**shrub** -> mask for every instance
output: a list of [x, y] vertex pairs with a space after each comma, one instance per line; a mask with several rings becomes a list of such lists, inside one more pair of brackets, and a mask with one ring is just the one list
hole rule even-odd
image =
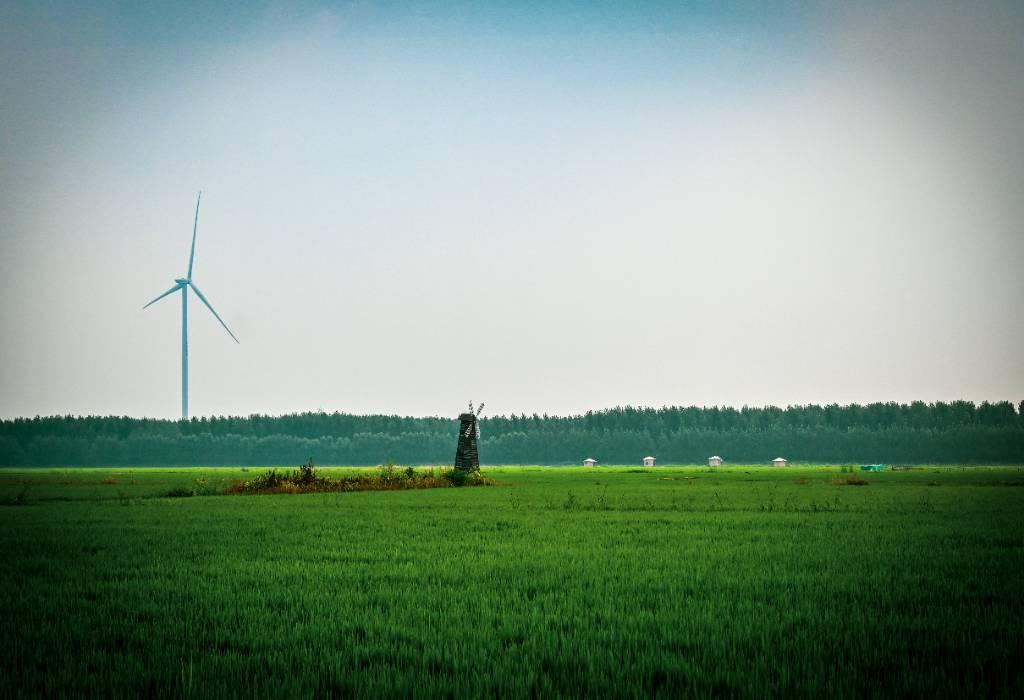
[[463, 486], [474, 472], [467, 472], [455, 469], [447, 471], [442, 471], [442, 478], [446, 480], [454, 486]]
[[253, 479], [245, 483], [246, 490], [257, 491], [263, 491], [273, 489], [281, 485], [285, 480], [285, 475], [273, 468], [258, 475]]
[[289, 480], [296, 484], [307, 485], [314, 484], [318, 479], [311, 456], [307, 462], [299, 467], [297, 472], [293, 474]]
[[388, 462], [378, 468], [378, 472], [377, 477], [383, 486], [393, 485], [400, 481], [404, 478], [404, 474], [397, 469], [393, 463]]

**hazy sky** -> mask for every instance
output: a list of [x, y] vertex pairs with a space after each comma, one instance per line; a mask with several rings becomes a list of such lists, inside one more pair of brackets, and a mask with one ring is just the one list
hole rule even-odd
[[193, 296], [190, 307], [191, 408], [194, 415], [312, 410], [454, 415], [470, 398], [487, 401], [489, 412], [574, 412], [623, 404], [774, 404], [924, 399], [1024, 400], [1024, 3], [820, 3], [450, 2], [258, 3], [242, 12], [205, 3], [0, 2], [0, 415], [117, 414], [175, 417], [179, 413], [180, 303], [173, 296], [142, 312], [141, 307], [185, 274], [196, 193], [203, 189], [194, 279], [241, 341], [237, 346]]

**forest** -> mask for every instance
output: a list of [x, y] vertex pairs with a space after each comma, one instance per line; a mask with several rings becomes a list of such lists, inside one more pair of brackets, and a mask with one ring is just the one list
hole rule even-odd
[[[480, 453], [484, 464], [570, 465], [590, 456], [603, 464], [638, 464], [646, 454], [656, 457], [659, 464], [702, 464], [712, 455], [721, 455], [727, 464], [766, 464], [779, 455], [794, 463], [839, 464], [871, 463], [904, 464], [1024, 464], [1024, 403], [958, 401], [774, 407], [619, 407], [572, 416], [514, 415], [481, 418]], [[458, 423], [455, 417], [412, 417], [311, 412], [279, 416], [205, 417], [182, 421], [127, 417], [57, 416], [0, 420], [0, 466], [254, 466], [298, 464], [310, 458], [324, 465], [449, 464], [454, 456]]]

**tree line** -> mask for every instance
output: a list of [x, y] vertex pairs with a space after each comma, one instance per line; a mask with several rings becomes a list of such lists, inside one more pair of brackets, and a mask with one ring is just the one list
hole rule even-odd
[[[712, 454], [734, 463], [766, 463], [778, 455], [795, 462], [832, 463], [911, 463], [1024, 464], [1024, 404], [959, 401], [775, 407], [622, 407], [570, 416], [516, 415], [481, 418], [481, 459], [486, 464], [576, 464], [588, 455], [606, 464], [635, 464], [648, 454], [663, 464], [703, 463]], [[0, 420], [0, 466], [100, 466], [279, 465], [297, 464], [311, 457], [321, 464], [448, 464], [454, 457], [458, 421], [452, 418], [310, 412], [280, 416], [206, 417], [180, 421], [125, 417], [57, 416]]]

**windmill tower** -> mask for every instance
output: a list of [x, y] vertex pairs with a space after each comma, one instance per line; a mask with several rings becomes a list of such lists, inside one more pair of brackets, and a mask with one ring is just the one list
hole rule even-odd
[[469, 410], [459, 416], [460, 424], [457, 448], [454, 465], [456, 470], [463, 472], [479, 471], [480, 467], [478, 450], [479, 430], [478, 418], [482, 412], [485, 404], [481, 403], [478, 409], [474, 413], [472, 401], [469, 401]]
[[171, 294], [180, 291], [182, 295], [182, 316], [181, 391], [182, 395], [181, 404], [182, 420], [189, 420], [188, 385], [188, 290], [190, 287], [198, 298], [209, 310], [235, 342], [240, 343], [192, 280], [199, 206], [201, 197], [200, 191], [196, 206], [192, 241], [187, 274], [184, 278], [175, 279], [175, 285], [142, 308], [144, 309]]

